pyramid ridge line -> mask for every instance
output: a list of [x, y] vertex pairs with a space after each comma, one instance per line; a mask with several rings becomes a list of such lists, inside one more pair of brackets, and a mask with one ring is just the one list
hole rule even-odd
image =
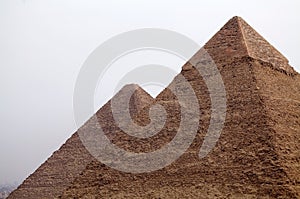
[[237, 16], [235, 16], [235, 17], [237, 21], [237, 23], [239, 27], [239, 29], [241, 33], [243, 42], [245, 46], [246, 52], [246, 54], [250, 56], [251, 57], [249, 50], [249, 48], [247, 44], [243, 29], [241, 22], [241, 20], [243, 20], [241, 17]]

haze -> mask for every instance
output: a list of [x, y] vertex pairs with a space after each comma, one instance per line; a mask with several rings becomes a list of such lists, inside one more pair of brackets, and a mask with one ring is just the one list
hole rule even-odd
[[[30, 0], [1, 0], [0, 5], [0, 89], [1, 93], [0, 104], [0, 117], [1, 121], [0, 130], [1, 139], [0, 148], [0, 184], [16, 182], [20, 183], [66, 141], [77, 128], [74, 121], [72, 97], [76, 78], [83, 63], [90, 53], [100, 44], [113, 36], [123, 32], [141, 28], [160, 28], [172, 30], [187, 36], [197, 42], [201, 46], [210, 38], [232, 17], [236, 15], [243, 17], [247, 22], [289, 59], [291, 65], [299, 72], [300, 68], [299, 48], [300, 44], [299, 1], [260, 1], [256, 0], [250, 1], [231, 0], [227, 1], [179, 1], [172, 0], [158, 1], [132, 0], [124, 1], [120, 0], [100, 1], [92, 0], [88, 1], [76, 0], [50, 0], [46, 1]], [[178, 72], [185, 61], [170, 56], [156, 55], [167, 66]], [[107, 84], [106, 94], [98, 98], [96, 110], [111, 97], [110, 91], [111, 87]], [[151, 94], [155, 95], [161, 88], [152, 88]], [[126, 74], [126, 67], [121, 71]]]

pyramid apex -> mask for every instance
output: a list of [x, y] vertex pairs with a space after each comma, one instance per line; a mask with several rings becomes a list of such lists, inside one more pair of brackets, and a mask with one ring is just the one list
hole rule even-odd
[[241, 18], [243, 21], [242, 17], [238, 16], [234, 16], [229, 20], [234, 20], [239, 21]]
[[122, 104], [127, 103], [126, 99], [130, 98], [130, 101], [129, 101], [131, 112], [136, 112], [136, 113], [140, 111], [146, 106], [154, 102], [154, 98], [141, 87], [137, 84], [126, 84], [126, 85], [122, 87], [112, 99], [113, 100], [120, 105], [118, 106], [122, 108]]
[[132, 83], [131, 84], [127, 84], [123, 86], [120, 90], [121, 92], [121, 90], [134, 89], [142, 89], [143, 90], [138, 84]]
[[133, 96], [132, 97], [140, 98], [141, 97], [148, 98], [150, 101], [155, 99], [146, 91], [139, 85], [134, 83], [130, 84], [127, 84], [122, 87], [116, 95], [116, 96], [121, 94], [124, 93], [132, 93], [135, 95]]
[[240, 29], [243, 29], [243, 24], [248, 23], [241, 17], [239, 16], [235, 16], [231, 19], [237, 22], [239, 26]]
[[284, 72], [290, 75], [296, 74], [295, 70], [288, 64], [288, 60], [274, 47], [256, 31], [241, 17], [237, 16], [234, 16], [206, 43], [204, 47], [217, 64], [225, 61], [227, 59], [238, 57], [248, 56], [262, 61], [271, 64], [274, 69]]
[[232, 18], [227, 21], [227, 23], [220, 29], [225, 28], [226, 28], [227, 25], [232, 24], [236, 24], [239, 26], [234, 26], [239, 29], [243, 27], [240, 26], [242, 21], [245, 21], [242, 17], [238, 16], [233, 16]]

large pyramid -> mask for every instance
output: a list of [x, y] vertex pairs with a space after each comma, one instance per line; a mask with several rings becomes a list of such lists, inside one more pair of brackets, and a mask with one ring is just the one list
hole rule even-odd
[[[125, 86], [114, 98], [119, 107], [118, 112], [122, 114], [123, 99], [127, 92], [134, 92], [130, 100], [130, 114], [136, 123], [143, 126], [149, 123], [149, 108], [156, 104], [162, 105], [167, 113], [166, 123], [158, 134], [147, 139], [133, 137], [123, 132], [114, 121], [111, 108], [111, 100], [105, 105], [88, 121], [57, 151], [19, 186], [8, 198], [191, 198], [300, 198], [300, 75], [288, 64], [288, 60], [243, 20], [239, 17], [234, 17], [207, 42], [204, 48], [217, 65], [225, 86], [227, 111], [224, 126], [215, 147], [204, 158], [199, 158], [199, 151], [207, 132], [210, 123], [212, 102], [205, 78], [196, 69], [196, 65], [205, 62], [205, 56], [202, 49], [194, 55], [183, 67], [181, 72], [168, 87], [164, 90], [154, 99], [139, 87], [134, 85]], [[193, 89], [199, 101], [200, 116], [197, 134], [191, 145], [185, 153], [173, 163], [161, 169], [150, 172], [134, 174], [113, 169], [100, 162], [92, 156], [84, 146], [79, 136], [80, 130], [86, 133], [97, 132], [99, 123], [111, 142], [123, 149], [134, 152], [149, 152], [157, 150], [173, 139], [179, 127], [181, 110], [177, 97], [172, 94], [171, 88], [184, 88], [181, 76], [185, 77]]]

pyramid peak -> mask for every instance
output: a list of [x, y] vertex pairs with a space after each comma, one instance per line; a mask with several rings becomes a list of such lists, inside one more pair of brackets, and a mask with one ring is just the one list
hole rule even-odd
[[132, 83], [131, 84], [127, 84], [123, 86], [120, 90], [120, 91], [129, 89], [132, 90], [130, 89], [139, 90], [143, 90], [138, 84]]
[[244, 22], [244, 19], [240, 16], [236, 16], [232, 17], [233, 20], [237, 20], [238, 21], [243, 20]]
[[236, 22], [239, 23], [239, 21], [243, 20], [244, 21], [242, 17], [238, 16], [236, 16], [232, 17], [229, 21], [231, 21], [231, 20]]
[[110, 101], [114, 100], [115, 103], [118, 104], [118, 107], [123, 107], [124, 104], [126, 106], [127, 100], [129, 100], [130, 106], [131, 111], [136, 112], [136, 113], [140, 111], [146, 106], [154, 102], [154, 98], [141, 87], [137, 84], [128, 84], [124, 86], [123, 86], [114, 96]]
[[293, 75], [296, 74], [295, 70], [290, 66], [287, 59], [273, 46], [264, 38], [247, 23], [243, 18], [238, 16], [234, 16], [206, 43], [204, 47], [208, 52], [217, 64], [218, 63], [223, 62], [227, 59], [237, 57], [241, 57], [248, 56], [262, 61], [271, 64], [273, 69], [283, 72], [289, 75]]
[[146, 91], [140, 86], [137, 84], [131, 83], [133, 84], [127, 84], [122, 87], [115, 96], [119, 95], [123, 93], [133, 93], [134, 97], [133, 95], [132, 97], [140, 98], [138, 97], [145, 97], [149, 99], [151, 101], [155, 99]]

